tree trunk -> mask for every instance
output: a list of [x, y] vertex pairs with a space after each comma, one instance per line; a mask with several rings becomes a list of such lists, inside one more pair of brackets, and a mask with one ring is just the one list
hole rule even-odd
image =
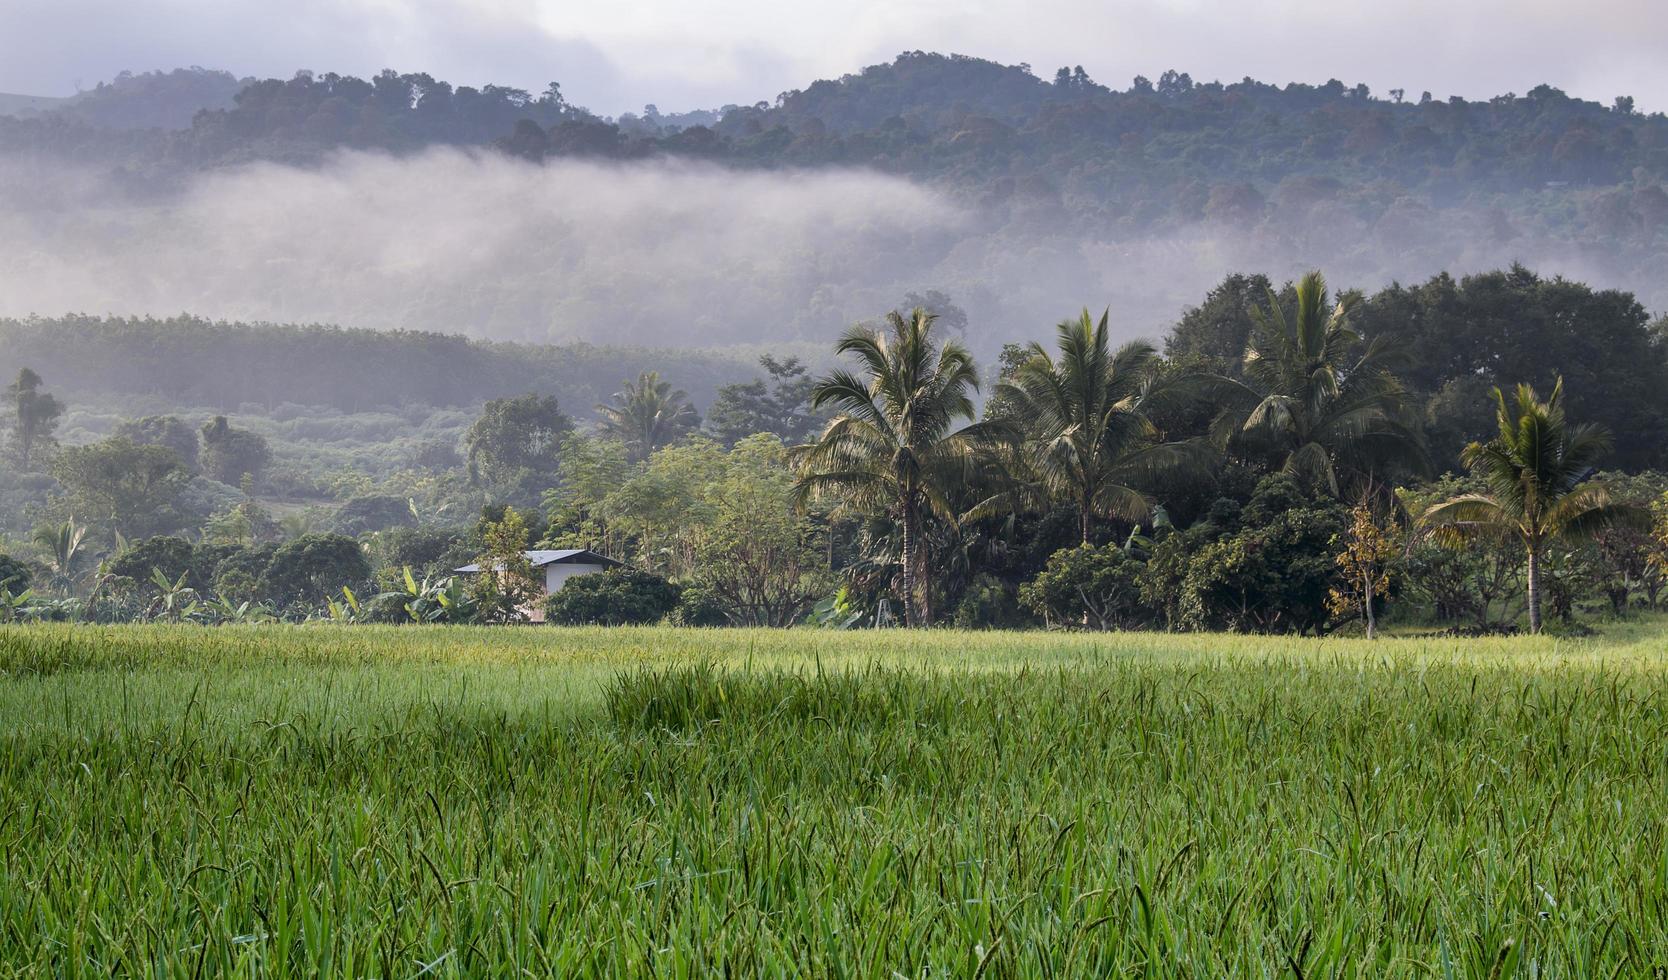
[[927, 550], [919, 540], [915, 548], [917, 567], [917, 572], [915, 576], [918, 602], [916, 616], [916, 625], [923, 627], [931, 626], [932, 618], [932, 606], [931, 577], [926, 565], [927, 561]]
[[903, 508], [901, 523], [901, 559], [903, 619], [906, 627], [918, 625], [915, 621], [916, 587], [915, 576], [916, 569], [915, 560], [916, 541], [915, 516], [912, 507], [907, 501]]
[[1083, 545], [1091, 545], [1091, 527], [1092, 523], [1091, 510], [1091, 503], [1089, 497], [1086, 493], [1080, 503], [1080, 519], [1081, 541]]
[[1376, 637], [1376, 622], [1374, 608], [1374, 598], [1373, 577], [1370, 573], [1366, 578], [1365, 587], [1365, 598], [1364, 607], [1366, 623], [1366, 638], [1373, 641]]
[[1541, 630], [1541, 605], [1540, 556], [1538, 546], [1531, 545], [1528, 551], [1527, 562], [1527, 601], [1530, 632], [1538, 634]]

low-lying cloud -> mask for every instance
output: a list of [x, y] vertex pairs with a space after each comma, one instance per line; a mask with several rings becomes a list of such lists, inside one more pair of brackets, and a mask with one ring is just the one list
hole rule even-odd
[[1338, 284], [1367, 287], [1524, 261], [1608, 286], [1645, 287], [1662, 282], [1638, 267], [1612, 276], [1605, 261], [1495, 216], [1405, 204], [1369, 220], [1339, 202], [1284, 201], [1250, 225], [1199, 224], [1160, 236], [1077, 233], [1061, 201], [1008, 201], [995, 213], [959, 203], [937, 189], [901, 178], [860, 171], [761, 172], [666, 161], [624, 165], [567, 161], [538, 166], [486, 153], [439, 150], [408, 158], [347, 153], [316, 169], [260, 164], [195, 177], [183, 188], [157, 196], [92, 171], [0, 160], [0, 315], [196, 313], [207, 317], [443, 331], [501, 340], [685, 346], [828, 341], [838, 329], [897, 305], [908, 291], [944, 290], [969, 311], [976, 345], [990, 351], [1000, 340], [1038, 337], [1078, 307], [1110, 305], [1124, 335], [1155, 336], [1228, 271], [1264, 271], [1279, 279], [1318, 265]]
[[967, 214], [933, 192], [906, 181], [861, 172], [743, 173], [667, 162], [627, 166], [564, 162], [539, 167], [493, 155], [445, 150], [408, 159], [349, 153], [316, 170], [261, 164], [197, 178], [186, 190], [160, 200], [136, 198], [85, 172], [24, 172], [14, 164], [0, 191], [0, 234], [13, 258], [0, 267], [0, 311], [135, 313], [188, 311], [216, 318], [330, 322], [356, 326], [441, 330], [495, 338], [697, 345], [800, 335], [809, 323], [849, 320], [896, 299], [881, 294], [950, 249], [969, 223]]

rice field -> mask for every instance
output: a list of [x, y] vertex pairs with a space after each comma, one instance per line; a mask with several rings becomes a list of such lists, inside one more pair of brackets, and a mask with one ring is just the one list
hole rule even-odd
[[425, 977], [766, 975], [815, 977], [1198, 976], [1610, 977], [1660, 974], [1668, 964], [1668, 620], [1608, 626], [1597, 638], [1306, 640], [1212, 636], [315, 627], [0, 627], [0, 976], [264, 976]]

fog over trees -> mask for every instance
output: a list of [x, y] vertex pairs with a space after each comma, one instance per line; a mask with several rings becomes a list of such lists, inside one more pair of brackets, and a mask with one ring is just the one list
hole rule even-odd
[[536, 94], [505, 87], [459, 88], [420, 73], [359, 79], [325, 73], [236, 83], [225, 73], [186, 71], [124, 77], [59, 107], [0, 117], [0, 235], [14, 247], [0, 274], [0, 314], [170, 314], [458, 333], [494, 340], [683, 346], [825, 341], [855, 321], [881, 315], [907, 293], [939, 290], [967, 313], [969, 345], [984, 352], [1016, 334], [1038, 338], [1083, 295], [1111, 303], [1116, 336], [1158, 336], [1178, 310], [1231, 271], [1261, 269], [1281, 281], [1323, 264], [1338, 284], [1367, 288], [1512, 264], [1633, 291], [1652, 309], [1668, 307], [1668, 119], [1637, 113], [1626, 97], [1609, 106], [1569, 98], [1550, 85], [1480, 103], [1368, 92], [1364, 86], [1199, 82], [1177, 71], [1114, 90], [1071, 68], [1043, 79], [1022, 67], [920, 52], [756, 104], [676, 117], [654, 110], [603, 120], [565, 101], [558, 84]]

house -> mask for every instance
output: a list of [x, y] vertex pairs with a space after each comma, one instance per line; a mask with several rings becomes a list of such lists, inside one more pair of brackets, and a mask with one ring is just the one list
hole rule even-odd
[[[545, 596], [558, 591], [568, 579], [582, 575], [598, 573], [622, 566], [622, 562], [586, 549], [562, 549], [558, 550], [530, 550], [523, 553], [532, 566], [542, 575]], [[542, 601], [525, 611], [533, 622], [543, 622]], [[478, 574], [483, 570], [479, 564], [471, 564], [453, 570], [459, 574]]]

